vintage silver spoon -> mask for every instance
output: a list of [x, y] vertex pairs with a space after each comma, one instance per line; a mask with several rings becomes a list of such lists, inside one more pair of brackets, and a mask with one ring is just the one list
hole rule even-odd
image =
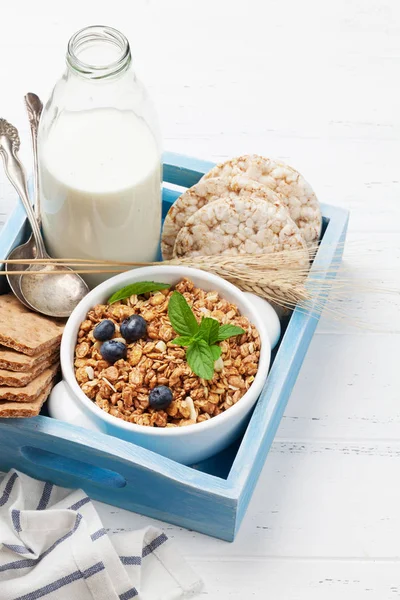
[[[46, 315], [56, 317], [68, 317], [77, 304], [88, 293], [89, 288], [82, 278], [71, 269], [67, 267], [50, 264], [45, 266], [36, 264], [32, 263], [19, 280], [20, 291], [27, 305], [34, 310]], [[33, 233], [36, 249], [36, 259], [50, 258], [46, 251], [39, 225], [36, 219], [29, 199], [25, 172], [17, 154], [20, 144], [19, 134], [16, 128], [3, 119], [0, 119], [0, 153], [3, 159], [6, 174], [22, 201]], [[51, 271], [59, 271], [59, 275], [45, 275]], [[41, 271], [41, 275], [31, 273], [34, 271]]]
[[41, 223], [40, 201], [39, 190], [38, 161], [37, 141], [38, 130], [41, 114], [43, 109], [43, 105], [39, 97], [33, 93], [28, 93], [24, 96], [24, 100], [30, 125], [33, 155], [34, 175], [34, 206], [35, 214], [40, 227]]
[[[37, 137], [39, 122], [43, 107], [42, 102], [36, 94], [28, 93], [24, 98], [31, 130], [34, 164], [34, 208], [36, 217], [40, 226], [41, 221], [40, 210], [40, 202], [38, 186], [37, 147]], [[13, 292], [23, 304], [29, 308], [21, 292], [19, 282], [19, 276], [12, 275], [13, 271], [26, 270], [30, 263], [25, 264], [6, 264], [5, 267], [8, 282]], [[31, 234], [27, 242], [17, 247], [8, 255], [7, 259], [26, 259], [35, 258], [36, 254], [36, 248], [33, 235]]]

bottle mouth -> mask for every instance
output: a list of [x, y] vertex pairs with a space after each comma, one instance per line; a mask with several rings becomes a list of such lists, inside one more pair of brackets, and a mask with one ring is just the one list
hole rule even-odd
[[67, 57], [67, 64], [74, 71], [83, 76], [92, 79], [100, 79], [114, 75], [126, 70], [131, 61], [131, 57], [129, 43], [126, 37], [121, 33], [113, 28], [105, 26], [89, 26], [79, 31], [72, 36], [68, 44]]

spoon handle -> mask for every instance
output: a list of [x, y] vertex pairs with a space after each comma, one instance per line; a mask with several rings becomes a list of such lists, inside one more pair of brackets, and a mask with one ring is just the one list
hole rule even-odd
[[24, 98], [26, 108], [30, 125], [31, 131], [32, 146], [33, 152], [34, 174], [35, 189], [34, 204], [35, 214], [39, 224], [41, 224], [40, 201], [39, 179], [38, 166], [38, 160], [37, 139], [40, 117], [43, 109], [43, 105], [39, 97], [33, 93], [27, 93]]
[[[36, 247], [36, 258], [47, 258], [47, 253], [44, 244], [43, 238], [30, 201], [27, 186], [27, 181], [24, 168], [17, 154], [19, 146], [19, 138], [16, 128], [11, 129], [5, 127], [10, 125], [2, 119], [0, 122], [0, 153], [2, 156], [6, 175], [16, 190], [24, 206], [34, 236]], [[12, 131], [14, 138], [9, 135], [8, 131]], [[15, 132], [17, 132], [17, 139], [15, 136]]]

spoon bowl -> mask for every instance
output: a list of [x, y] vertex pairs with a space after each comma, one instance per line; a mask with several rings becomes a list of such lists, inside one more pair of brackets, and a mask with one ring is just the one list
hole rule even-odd
[[26, 270], [26, 274], [20, 275], [20, 289], [24, 298], [27, 302], [29, 307], [43, 314], [54, 317], [68, 317], [80, 301], [88, 292], [88, 288], [85, 282], [71, 268], [52, 264], [44, 265], [38, 265], [32, 264]]
[[[7, 274], [7, 280], [12, 291], [19, 301], [28, 308], [30, 308], [23, 295], [20, 286], [20, 275], [13, 275], [13, 271], [26, 270], [29, 266], [29, 264], [15, 264], [5, 263], [5, 270]], [[32, 234], [27, 242], [13, 249], [7, 257], [10, 260], [25, 260], [30, 259], [34, 260], [36, 255], [36, 248]]]

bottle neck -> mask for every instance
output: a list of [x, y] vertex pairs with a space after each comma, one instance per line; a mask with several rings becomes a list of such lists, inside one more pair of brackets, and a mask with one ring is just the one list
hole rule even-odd
[[69, 41], [66, 59], [68, 67], [74, 74], [89, 80], [104, 79], [116, 76], [126, 71], [131, 63], [131, 55], [128, 41], [124, 35], [118, 31], [110, 27], [102, 26], [92, 26], [83, 29], [74, 34]]

